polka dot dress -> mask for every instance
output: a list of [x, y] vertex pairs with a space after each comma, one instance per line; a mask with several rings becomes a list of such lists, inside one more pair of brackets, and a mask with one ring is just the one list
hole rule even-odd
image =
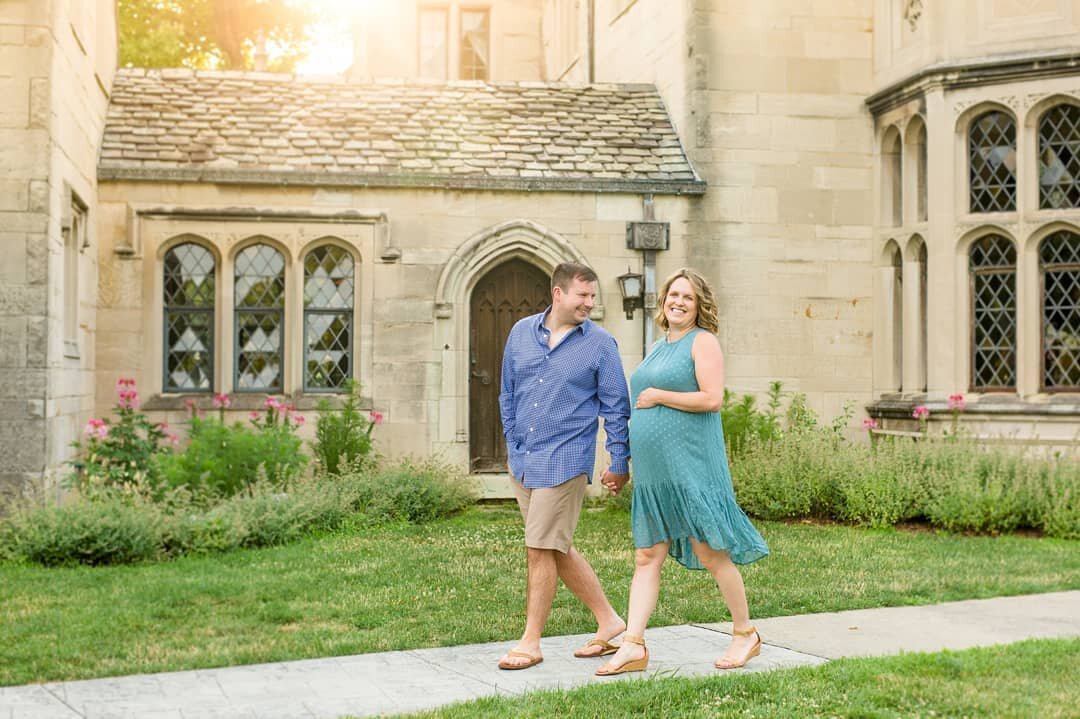
[[[635, 547], [643, 548], [665, 541], [671, 541], [670, 555], [687, 568], [704, 569], [689, 543], [692, 538], [729, 553], [735, 564], [747, 564], [768, 555], [768, 548], [764, 540], [738, 505], [734, 495], [719, 412], [687, 412], [660, 405], [646, 409], [633, 408], [630, 422], [630, 442], [633, 470], [633, 496], [631, 519]], [[677, 392], [699, 392], [691, 350], [694, 337], [701, 329], [695, 329], [675, 342], [659, 341], [633, 374], [630, 383], [633, 407], [639, 394], [648, 387]]]

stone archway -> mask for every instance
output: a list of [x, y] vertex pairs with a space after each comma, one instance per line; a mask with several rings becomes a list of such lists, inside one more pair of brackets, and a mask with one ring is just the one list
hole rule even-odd
[[[470, 302], [477, 285], [495, 268], [513, 260], [524, 261], [548, 277], [560, 262], [575, 262], [589, 264], [584, 255], [570, 241], [534, 222], [526, 220], [515, 220], [490, 227], [478, 233], [463, 243], [448, 261], [439, 279], [435, 294], [435, 351], [441, 359], [441, 381], [438, 389], [439, 413], [435, 446], [464, 464], [469, 459], [470, 399]], [[592, 317], [599, 320], [603, 315], [602, 297], [598, 296]]]

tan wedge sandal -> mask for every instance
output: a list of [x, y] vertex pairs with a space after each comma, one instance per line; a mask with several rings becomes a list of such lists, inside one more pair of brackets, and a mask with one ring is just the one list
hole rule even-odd
[[623, 634], [623, 641], [638, 645], [643, 647], [645, 651], [643, 658], [628, 661], [617, 667], [611, 667], [610, 663], [602, 665], [595, 672], [595, 676], [611, 676], [631, 672], [643, 671], [647, 669], [649, 661], [649, 652], [643, 637], [627, 634]]
[[761, 636], [752, 624], [748, 629], [742, 630], [737, 630], [733, 629], [733, 635], [748, 637], [752, 635], [757, 635], [757, 640], [746, 654], [741, 661], [719, 659], [713, 665], [719, 669], [733, 669], [742, 667], [752, 658], [760, 654], [762, 643]]

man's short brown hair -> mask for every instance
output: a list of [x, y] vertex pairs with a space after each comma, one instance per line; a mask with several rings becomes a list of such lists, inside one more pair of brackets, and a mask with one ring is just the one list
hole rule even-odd
[[558, 265], [552, 273], [551, 282], [551, 290], [558, 286], [565, 292], [569, 291], [570, 286], [573, 280], [577, 279], [583, 282], [598, 282], [598, 276], [592, 269], [585, 265], [579, 263], [565, 262]]

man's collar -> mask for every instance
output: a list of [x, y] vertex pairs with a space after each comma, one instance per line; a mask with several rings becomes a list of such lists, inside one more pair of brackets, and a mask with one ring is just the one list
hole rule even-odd
[[[536, 326], [536, 331], [539, 332], [541, 328], [545, 328], [545, 321], [554, 307], [550, 304], [538, 317], [538, 322]], [[580, 324], [575, 326], [571, 331], [573, 331], [580, 328], [583, 335], [587, 335], [591, 331], [593, 324], [592, 320], [587, 318]]]

